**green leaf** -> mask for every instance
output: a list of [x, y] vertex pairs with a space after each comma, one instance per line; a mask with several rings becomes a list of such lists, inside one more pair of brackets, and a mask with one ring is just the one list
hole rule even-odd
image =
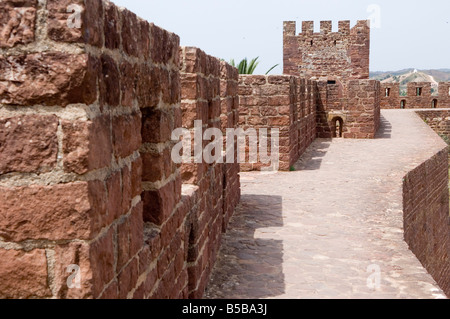
[[257, 63], [257, 61], [259, 57], [252, 59], [249, 66], [248, 66], [247, 70], [247, 74], [253, 74], [256, 68], [259, 63], [258, 61]]
[[[259, 64], [259, 60], [258, 62], [259, 57], [256, 57], [249, 62], [247, 58], [245, 58], [236, 66], [234, 58], [230, 60], [230, 64], [235, 67], [237, 67], [239, 74], [253, 74]], [[271, 72], [274, 68], [278, 66], [280, 64], [277, 64], [272, 67], [266, 73], [266, 75]]]
[[275, 65], [269, 69], [266, 73], [267, 76], [272, 70], [276, 68], [279, 64], [277, 64]]

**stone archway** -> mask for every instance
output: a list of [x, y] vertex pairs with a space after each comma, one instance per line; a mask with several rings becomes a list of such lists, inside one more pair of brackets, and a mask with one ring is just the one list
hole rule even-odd
[[433, 99], [431, 104], [431, 108], [437, 108], [438, 106], [438, 100], [437, 99]]
[[403, 109], [407, 108], [406, 107], [406, 100], [404, 99], [402, 100], [401, 100], [400, 104], [400, 108]]
[[334, 138], [341, 138], [343, 137], [344, 121], [341, 116], [336, 116], [331, 120], [331, 124], [330, 126], [333, 139]]

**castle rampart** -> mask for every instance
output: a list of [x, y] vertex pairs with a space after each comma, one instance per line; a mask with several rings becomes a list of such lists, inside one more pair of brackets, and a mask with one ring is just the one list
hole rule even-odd
[[421, 108], [446, 108], [450, 107], [450, 82], [439, 82], [437, 90], [432, 93], [432, 86], [430, 82], [411, 82], [407, 84], [407, 88], [405, 95], [401, 95], [399, 83], [381, 83], [380, 97], [381, 101], [381, 107], [384, 109], [398, 109]]
[[[289, 170], [316, 137], [374, 138], [380, 123], [380, 83], [368, 79], [370, 29], [366, 21], [360, 21], [352, 29], [348, 21], [339, 22], [339, 32], [332, 33], [331, 21], [321, 22], [321, 33], [314, 33], [312, 22], [303, 23], [301, 35], [295, 36], [295, 22], [285, 22], [285, 76], [239, 76], [236, 68], [194, 47], [180, 47], [179, 37], [105, 0], [4, 0], [0, 5], [0, 81], [0, 298], [201, 298], [216, 259], [222, 236], [240, 199], [239, 170], [262, 169], [261, 163], [242, 164], [226, 162], [226, 152], [214, 153], [221, 161], [174, 162], [172, 153], [177, 142], [171, 134], [177, 129], [183, 129], [195, 136], [196, 121], [200, 121], [200, 132], [202, 136], [210, 129], [221, 129], [226, 141], [225, 128], [278, 128], [280, 132], [280, 169]], [[408, 215], [421, 214], [445, 199], [433, 197], [416, 211], [408, 192], [404, 195]], [[443, 191], [442, 157], [439, 153], [431, 177], [440, 176], [439, 192]], [[410, 193], [421, 186], [413, 173], [405, 183], [405, 189]], [[237, 140], [229, 141], [235, 147], [231, 157], [237, 160]], [[426, 172], [427, 164], [418, 170]], [[424, 99], [433, 98], [424, 92]], [[435, 185], [430, 181], [431, 194]], [[206, 138], [200, 146], [209, 144]]]

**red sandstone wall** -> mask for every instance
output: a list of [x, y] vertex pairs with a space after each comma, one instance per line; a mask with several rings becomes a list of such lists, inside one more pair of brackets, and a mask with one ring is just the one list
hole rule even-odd
[[450, 142], [450, 110], [428, 110], [424, 111], [415, 111], [434, 131], [442, 137], [447, 138], [447, 142]]
[[296, 22], [292, 21], [286, 21], [284, 25], [283, 41], [284, 45], [284, 74], [295, 75], [308, 78], [313, 78], [316, 80], [326, 80], [330, 78], [337, 78], [345, 81], [351, 79], [369, 79], [370, 35], [369, 21], [358, 21], [355, 27], [350, 28], [350, 21], [339, 21], [339, 32], [332, 32], [332, 21], [321, 21], [320, 25], [321, 33], [314, 33], [314, 21], [302, 21], [302, 33], [296, 34]]
[[[323, 138], [337, 137], [335, 120], [342, 119], [342, 138], [374, 138], [380, 124], [380, 101], [379, 97], [380, 83], [374, 80], [349, 80], [344, 87], [339, 80], [334, 84], [309, 80], [291, 76], [254, 76], [242, 75], [240, 79], [239, 89], [240, 99], [240, 126], [244, 129], [276, 128], [280, 129], [280, 170], [287, 170], [295, 163], [317, 136]], [[241, 170], [259, 170], [263, 167], [268, 166], [259, 161], [250, 164], [248, 155], [245, 163], [241, 164]], [[250, 148], [247, 141], [247, 153]]]
[[345, 138], [374, 138], [380, 126], [380, 101], [379, 97], [380, 85], [380, 81], [370, 80], [354, 80], [349, 81], [348, 102], [349, 118], [347, 124], [348, 125], [347, 132], [343, 134]]
[[410, 248], [448, 296], [450, 295], [450, 243], [449, 193], [448, 186], [448, 150], [445, 148], [423, 163], [405, 176], [403, 184], [404, 233], [405, 239]]
[[390, 109], [401, 108], [400, 102], [403, 98], [400, 95], [400, 84], [398, 83], [386, 84], [388, 83], [381, 83], [380, 98], [381, 108], [384, 109]]
[[[427, 82], [410, 82], [407, 86], [407, 92], [406, 96], [400, 96], [400, 85], [397, 83], [382, 83], [380, 92], [381, 106], [382, 109], [418, 108], [450, 108], [450, 94], [449, 90], [450, 86], [450, 82], [440, 82], [439, 85], [437, 94], [431, 95], [431, 83]], [[419, 96], [417, 90], [419, 88], [421, 89], [421, 93]], [[387, 96], [386, 90], [389, 89], [389, 96]]]
[[[69, 28], [67, 6], [74, 1], [7, 0], [0, 3], [0, 107], [0, 298], [201, 298], [218, 250], [221, 235], [239, 199], [239, 167], [236, 163], [222, 164], [175, 165], [169, 156], [176, 141], [171, 140], [172, 129], [179, 127], [192, 128], [193, 119], [203, 119], [204, 128], [238, 127], [238, 114], [243, 125], [255, 127], [279, 127], [281, 132], [282, 169], [288, 169], [314, 138], [316, 109], [327, 107], [334, 112], [342, 102], [340, 89], [290, 76], [255, 76], [238, 78], [237, 70], [195, 48], [179, 48], [179, 38], [106, 1], [95, 0], [75, 1], [82, 8], [80, 28]], [[444, 201], [444, 153], [441, 152], [405, 177], [405, 239], [448, 294], [448, 231], [448, 200]], [[376, 81], [349, 81], [347, 121], [350, 137], [371, 136], [379, 121]], [[351, 51], [352, 61], [364, 76], [366, 60], [356, 61], [367, 49], [364, 33], [355, 38], [362, 47]], [[72, 264], [80, 266], [81, 289], [69, 289], [67, 267]], [[244, 107], [238, 105], [238, 80], [240, 93]], [[328, 24], [324, 24], [324, 32], [329, 32]]]
[[[238, 91], [239, 77], [238, 70], [221, 60], [221, 85], [220, 89], [221, 99], [221, 127], [224, 134], [224, 143], [226, 143], [226, 129], [231, 127], [235, 129], [239, 127], [239, 96]], [[234, 138], [234, 157], [235, 159], [233, 163], [227, 163], [226, 158], [225, 157], [223, 186], [224, 190], [223, 213], [223, 225], [222, 230], [225, 232], [236, 207], [240, 200], [240, 181], [239, 179], [240, 165], [237, 160], [237, 138]]]
[[[448, 179], [446, 175], [448, 171], [448, 159], [445, 163], [444, 158], [450, 155], [444, 150], [410, 173], [405, 181], [404, 191], [405, 211], [405, 228], [409, 227], [405, 237], [411, 248], [442, 288], [446, 294], [450, 296], [450, 285], [448, 279], [450, 275], [450, 218], [448, 206]], [[425, 110], [416, 112], [432, 129], [449, 143], [450, 139], [450, 110]], [[425, 210], [424, 205], [429, 205]]]
[[[75, 1], [82, 9], [80, 28], [69, 28], [67, 8], [73, 1], [8, 1], [0, 2], [1, 35], [0, 51], [0, 298], [175, 298], [200, 297], [216, 254], [224, 217], [228, 220], [239, 198], [239, 181], [236, 166], [213, 165], [207, 168], [210, 178], [196, 190], [189, 185], [182, 188], [182, 168], [171, 161], [170, 154], [175, 141], [171, 141], [171, 132], [186, 120], [180, 105], [181, 95], [180, 61], [180, 57], [178, 36], [161, 29], [106, 1], [95, 0]], [[237, 106], [237, 73], [231, 67], [214, 62], [215, 88], [208, 87], [207, 91], [214, 96], [214, 110], [207, 123], [220, 126], [222, 114], [236, 124]], [[81, 289], [69, 289], [67, 267], [72, 264], [80, 266]], [[221, 113], [221, 101], [232, 108]], [[208, 190], [216, 200], [207, 200], [205, 195]], [[223, 96], [219, 85], [223, 82]]]
[[[299, 110], [298, 103], [298, 78], [293, 76], [273, 76], [251, 75], [241, 75], [239, 79], [240, 111], [240, 116], [239, 123], [241, 128], [245, 130], [250, 129], [256, 129], [259, 135], [259, 129], [265, 128], [268, 130], [269, 138], [268, 144], [270, 149], [270, 133], [271, 129], [279, 129], [279, 170], [288, 170], [299, 159], [299, 138], [300, 124], [298, 120], [298, 114]], [[246, 156], [246, 163], [241, 163], [241, 169], [245, 171], [254, 170], [259, 170], [263, 167], [267, 167], [271, 164], [264, 164], [259, 161], [255, 163], [249, 163], [249, 147], [247, 142]], [[310, 113], [309, 107], [307, 112]]]
[[[222, 163], [185, 163], [181, 164], [181, 176], [186, 189], [190, 190], [190, 204], [187, 210], [186, 232], [188, 245], [189, 298], [198, 298], [202, 296], [214, 264], [220, 245], [222, 228], [224, 231], [240, 197], [239, 184], [239, 167], [237, 163], [226, 163], [222, 159]], [[182, 101], [181, 105], [183, 121], [183, 127], [192, 131], [191, 137], [194, 137], [194, 120], [202, 121], [202, 135], [209, 128], [237, 128], [237, 111], [238, 107], [237, 90], [238, 74], [236, 69], [196, 48], [187, 47], [181, 49], [182, 65], [181, 73], [182, 93]], [[212, 141], [203, 140], [203, 148]]]
[[438, 91], [438, 102], [437, 107], [440, 108], [450, 108], [450, 82], [439, 82]]
[[321, 21], [320, 33], [314, 33], [314, 21], [303, 21], [301, 34], [296, 35], [296, 23], [292, 21], [284, 22], [283, 41], [284, 45], [284, 74], [295, 75], [316, 81], [313, 85], [312, 92], [314, 96], [317, 115], [317, 136], [323, 138], [341, 137], [350, 138], [374, 138], [380, 124], [380, 89], [379, 82], [369, 80], [370, 33], [369, 21], [360, 21], [351, 29], [349, 21], [339, 21], [339, 32], [332, 32], [332, 21]]
[[[140, 20], [128, 11], [119, 11], [112, 5], [98, 1], [77, 2], [83, 9], [81, 28], [69, 29], [67, 23], [66, 2], [49, 0], [45, 2], [29, 1], [2, 1], [2, 16], [13, 29], [3, 41], [0, 62], [0, 92], [1, 112], [0, 129], [2, 173], [0, 209], [0, 273], [0, 297], [54, 297], [61, 298], [120, 297], [135, 296], [138, 284], [145, 280], [145, 271], [138, 259], [144, 250], [143, 231], [143, 207], [140, 178], [143, 169], [140, 152], [142, 118], [140, 108], [155, 107], [154, 102], [144, 98], [144, 87], [133, 87], [136, 68], [149, 69], [158, 63], [169, 71], [178, 72], [173, 60], [177, 57], [178, 37]], [[82, 289], [68, 289], [66, 268], [71, 264], [79, 264], [82, 277]], [[149, 47], [150, 41], [159, 41], [159, 35], [165, 35], [164, 43], [169, 48], [164, 55], [159, 47]], [[178, 102], [178, 96], [160, 96], [155, 93], [155, 98], [169, 106]], [[27, 13], [18, 26], [12, 23], [21, 10], [21, 4]], [[111, 21], [111, 28], [103, 28], [105, 21]], [[36, 28], [26, 28], [35, 22]], [[2, 35], [8, 26], [2, 25]], [[127, 45], [126, 37], [134, 45]]]
[[317, 97], [316, 83], [317, 82], [300, 78], [298, 80], [299, 87], [298, 91], [299, 95], [298, 102], [298, 120], [297, 124], [298, 136], [298, 156], [300, 157], [316, 138], [316, 131], [317, 127], [316, 123]]
[[377, 131], [380, 125], [380, 100], [379, 96], [380, 86], [380, 82], [373, 80], [350, 80], [345, 85], [338, 81], [336, 83], [318, 82], [317, 87], [319, 98], [317, 105], [317, 127], [318, 137], [325, 138], [337, 137], [336, 126], [336, 120], [339, 119], [343, 122], [342, 137], [347, 138], [374, 138]]

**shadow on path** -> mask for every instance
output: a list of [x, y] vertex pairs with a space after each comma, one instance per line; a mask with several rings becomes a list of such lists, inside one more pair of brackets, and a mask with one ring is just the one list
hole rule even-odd
[[377, 139], [390, 139], [391, 137], [392, 130], [392, 126], [390, 122], [382, 115], [381, 114], [380, 123], [381, 121], [380, 127], [375, 137]]
[[322, 162], [322, 158], [326, 155], [327, 151], [330, 146], [332, 139], [316, 139], [311, 145], [305, 152], [294, 166], [295, 170], [316, 170], [320, 169]]
[[211, 297], [224, 299], [251, 298], [263, 298], [274, 297], [285, 293], [285, 284], [282, 266], [283, 260], [283, 247], [282, 240], [273, 239], [276, 235], [276, 228], [283, 227], [282, 212], [282, 196], [247, 195], [243, 195], [239, 206], [230, 223], [228, 233], [224, 235], [222, 246], [213, 274], [205, 294], [206, 299]]

